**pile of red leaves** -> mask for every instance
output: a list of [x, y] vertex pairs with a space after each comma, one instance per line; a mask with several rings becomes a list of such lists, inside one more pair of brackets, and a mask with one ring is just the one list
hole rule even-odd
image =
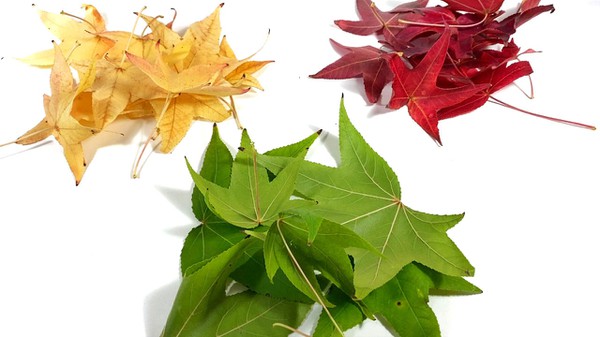
[[[380, 39], [381, 49], [372, 46], [356, 47], [344, 46], [332, 40], [333, 45], [343, 52], [343, 56], [310, 77], [329, 79], [363, 78], [366, 95], [370, 103], [378, 102], [385, 86], [392, 82], [392, 95], [386, 107], [396, 109], [406, 106], [411, 117], [436, 141], [441, 144], [437, 121], [468, 113], [480, 107], [489, 100], [507, 107], [520, 110], [491, 96], [496, 91], [533, 72], [530, 62], [519, 60], [520, 54], [534, 52], [530, 49], [522, 52], [511, 37], [521, 25], [540, 14], [554, 11], [553, 5], [539, 5], [540, 0], [523, 0], [512, 15], [500, 9], [504, 0], [443, 0], [447, 6], [427, 6], [428, 0], [419, 0], [402, 4], [388, 11], [381, 11], [371, 0], [356, 0], [360, 21], [336, 20], [335, 24], [343, 30], [356, 35], [375, 35]], [[581, 124], [558, 120], [564, 122], [585, 126]], [[554, 120], [558, 119], [537, 115]]]

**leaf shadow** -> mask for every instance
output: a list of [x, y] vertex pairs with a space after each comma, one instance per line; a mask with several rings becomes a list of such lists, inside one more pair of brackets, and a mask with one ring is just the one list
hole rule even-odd
[[9, 158], [26, 152], [31, 151], [40, 147], [45, 146], [49, 144], [55, 142], [51, 139], [47, 139], [47, 140], [34, 144], [28, 146], [20, 149], [14, 152], [6, 154], [7, 155], [0, 156], [0, 160]]
[[353, 78], [351, 79], [341, 80], [340, 83], [341, 87], [342, 85], [343, 92], [351, 92], [354, 94], [359, 94], [364, 101], [368, 103], [368, 100], [364, 87], [362, 78]]
[[90, 138], [86, 139], [83, 143], [85, 156], [88, 163], [92, 161], [98, 149], [105, 147], [121, 145], [128, 145], [133, 143], [137, 135], [141, 133], [145, 135], [151, 133], [155, 125], [149, 122], [145, 123], [130, 119], [119, 119], [111, 123], [108, 130], [104, 130]]
[[162, 186], [157, 186], [156, 188], [171, 204], [177, 210], [188, 217], [190, 221], [188, 225], [184, 225], [168, 228], [166, 232], [177, 237], [185, 238], [192, 229], [199, 224], [192, 211], [192, 203], [191, 198], [193, 186], [188, 190], [183, 190]]
[[[341, 156], [339, 144], [339, 137], [327, 131], [323, 131], [318, 139], [318, 140], [325, 148], [335, 162], [338, 168], [341, 164]], [[320, 130], [312, 125], [311, 127], [315, 132]]]
[[380, 99], [376, 104], [372, 104], [368, 116], [370, 118], [389, 113], [394, 110], [389, 108], [387, 106], [388, 103], [383, 102], [389, 102], [392, 96], [391, 85], [387, 85], [383, 88]]
[[181, 281], [178, 279], [167, 284], [151, 292], [145, 297], [143, 306], [146, 337], [156, 337], [160, 336], [167, 321], [168, 316], [175, 298]]

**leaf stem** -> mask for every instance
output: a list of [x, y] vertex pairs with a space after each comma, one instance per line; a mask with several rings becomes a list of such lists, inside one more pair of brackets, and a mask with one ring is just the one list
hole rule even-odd
[[159, 19], [161, 19], [165, 17], [161, 15], [159, 15], [154, 17], [153, 18], [150, 22], [148, 22], [142, 31], [140, 35], [140, 36], [144, 36], [146, 31], [146, 29], [148, 29], [150, 25], [151, 24]]
[[159, 128], [158, 126], [170, 103], [173, 94], [169, 92], [166, 97], [165, 100], [162, 111], [161, 112], [157, 119], [155, 128], [144, 144], [144, 145], [137, 159], [133, 170], [132, 177], [133, 179], [139, 178], [139, 168], [141, 161], [141, 159], [147, 147], [151, 141], [155, 140], [159, 133]]
[[253, 171], [255, 183], [255, 209], [257, 218], [256, 223], [261, 224], [263, 219], [262, 218], [260, 203], [259, 179], [257, 162], [256, 151], [252, 145], [252, 153], [253, 167]]
[[298, 334], [304, 337], [311, 337], [311, 336], [299, 330], [289, 326], [282, 323], [275, 323], [271, 326], [276, 327], [280, 327], [290, 331]]
[[281, 230], [280, 224], [282, 220], [277, 220], [276, 225], [281, 238], [288, 254], [294, 265], [306, 283], [317, 298], [319, 303], [330, 319], [336, 330], [343, 336], [343, 330], [339, 326], [325, 304], [321, 294], [315, 289], [308, 279], [308, 278], [299, 264], [289, 246], [288, 245], [286, 240]]
[[472, 28], [482, 24], [486, 21], [488, 17], [488, 13], [485, 13], [484, 17], [479, 21], [471, 24], [462, 25], [452, 24], [443, 24], [431, 23], [411, 21], [402, 19], [397, 19], [397, 23], [408, 25], [412, 25], [428, 27], [445, 28], [445, 27], [452, 28]]
[[508, 108], [527, 114], [544, 119], [565, 124], [582, 128], [592, 130], [596, 130], [596, 127], [591, 125], [581, 123], [562, 119], [547, 116], [531, 112], [517, 107], [500, 100], [492, 96], [489, 97], [491, 102], [507, 108]]
[[227, 102], [223, 97], [219, 97], [220, 101], [224, 103], [230, 110], [238, 128], [238, 129], [242, 130], [244, 128], [239, 119], [239, 116], [236, 109], [234, 101], [233, 96], [229, 96], [231, 102]]
[[140, 18], [141, 14], [147, 7], [148, 6], [143, 6], [141, 10], [137, 13], [137, 16], [130, 34], [126, 45], [124, 49], [123, 48], [123, 53], [122, 58], [120, 62], [119, 68], [123, 68], [122, 67], [126, 58], [126, 52], [127, 52], [130, 45], [136, 28]]
[[68, 13], [64, 11], [61, 11], [60, 14], [63, 15], [79, 20], [87, 24], [95, 30], [96, 27], [90, 22], [87, 20], [78, 16]]

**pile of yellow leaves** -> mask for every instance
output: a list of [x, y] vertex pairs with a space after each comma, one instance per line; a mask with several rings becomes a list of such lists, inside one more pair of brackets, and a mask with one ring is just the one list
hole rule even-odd
[[[238, 60], [225, 37], [221, 35], [220, 14], [221, 4], [208, 17], [189, 26], [182, 36], [172, 29], [173, 22], [163, 24], [156, 18], [137, 13], [137, 20], [144, 20], [147, 28], [139, 35], [129, 32], [106, 30], [104, 19], [93, 5], [84, 5], [85, 15], [82, 19], [63, 12], [58, 14], [40, 11], [41, 20], [60, 42], [54, 44], [54, 48], [36, 53], [20, 60], [32, 65], [51, 68], [50, 83], [51, 95], [44, 95], [45, 116], [41, 122], [15, 141], [19, 144], [32, 144], [53, 135], [60, 144], [78, 185], [87, 166], [81, 142], [101, 131], [118, 118], [137, 118], [150, 117], [156, 119], [156, 127], [146, 144], [160, 136], [160, 152], [169, 153], [182, 140], [194, 120], [220, 122], [233, 115], [240, 128], [232, 96], [243, 94], [254, 88], [263, 90], [253, 74], [272, 61], [252, 61], [247, 58]], [[78, 82], [74, 79], [73, 72], [77, 73]]]

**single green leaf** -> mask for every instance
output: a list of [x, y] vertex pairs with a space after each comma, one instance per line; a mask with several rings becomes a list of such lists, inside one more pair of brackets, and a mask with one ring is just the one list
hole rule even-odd
[[370, 293], [363, 301], [363, 302], [378, 318], [388, 329], [393, 329], [399, 336], [406, 337], [440, 337], [440, 332], [439, 325], [433, 311], [428, 305], [428, 299], [429, 289], [434, 285], [429, 277], [414, 264], [409, 264], [404, 267], [396, 276], [381, 287]]
[[[366, 318], [358, 304], [351, 299], [342, 291], [336, 287], [332, 287], [327, 295], [328, 300], [336, 306], [328, 309], [340, 328], [345, 331], [363, 322]], [[312, 336], [315, 337], [343, 337], [336, 329], [331, 320], [325, 311], [322, 311]]]
[[[217, 125], [214, 123], [211, 139], [206, 149], [201, 169], [199, 175], [212, 182], [225, 188], [229, 186], [230, 182], [233, 158], [228, 148], [223, 142], [220, 137]], [[197, 219], [203, 224], [220, 223], [225, 223], [223, 220], [215, 216], [209, 209], [204, 200], [202, 193], [195, 186], [192, 195], [192, 209]]]
[[228, 187], [230, 183], [233, 160], [233, 158], [226, 144], [221, 140], [217, 124], [214, 124], [211, 139], [206, 149], [204, 156], [202, 167], [199, 174], [206, 179], [223, 187]]
[[200, 321], [195, 337], [237, 337], [241, 336], [264, 337], [285, 337], [291, 333], [287, 330], [272, 326], [277, 323], [293, 327], [299, 326], [310, 309], [310, 305], [255, 294], [250, 291], [246, 291], [235, 295], [226, 297], [212, 307]]
[[195, 272], [184, 277], [177, 294], [163, 332], [162, 337], [193, 337], [202, 335], [202, 322], [207, 313], [214, 308], [216, 304], [224, 299], [226, 284], [230, 274], [249, 258], [253, 251], [260, 248], [261, 242], [253, 238], [242, 241], [209, 261], [201, 268]]
[[[215, 215], [206, 204], [203, 196], [195, 186], [192, 195], [192, 208], [196, 218], [202, 223], [188, 234], [181, 252], [181, 270], [184, 275], [188, 272], [192, 272], [199, 266], [199, 262], [210, 259], [228, 249], [236, 243], [242, 240], [245, 236], [241, 231]], [[220, 137], [217, 125], [214, 123], [211, 139], [206, 149], [199, 175], [212, 182], [224, 187], [229, 186], [233, 160], [231, 153]], [[192, 270], [188, 270], [192, 265], [196, 265]]]
[[[391, 279], [405, 266], [414, 260], [446, 274], [456, 276], [469, 276], [474, 274], [474, 268], [443, 230], [450, 227], [463, 215], [440, 216], [415, 211], [402, 203], [399, 183], [395, 174], [389, 166], [365, 141], [349, 120], [342, 100], [340, 106], [339, 122], [341, 165], [336, 168], [306, 161], [302, 163], [296, 185], [297, 191], [304, 197], [318, 201], [318, 205], [313, 208], [316, 214], [334, 222], [339, 223], [353, 230], [376, 248], [379, 254], [363, 250], [351, 250], [355, 263], [355, 274], [354, 281], [357, 297], [362, 298]], [[259, 156], [259, 162], [276, 174], [291, 160], [281, 157]]]
[[276, 220], [280, 212], [284, 211], [290, 207], [295, 207], [290, 198], [293, 192], [297, 173], [300, 165], [300, 159], [292, 160], [273, 181], [269, 181], [266, 170], [258, 166], [254, 149], [250, 148], [239, 152], [233, 164], [230, 188], [224, 188], [208, 180], [196, 173], [188, 166], [193, 179], [196, 185], [203, 194], [212, 211], [224, 220], [236, 226], [244, 228], [253, 228], [259, 225], [269, 225]]

